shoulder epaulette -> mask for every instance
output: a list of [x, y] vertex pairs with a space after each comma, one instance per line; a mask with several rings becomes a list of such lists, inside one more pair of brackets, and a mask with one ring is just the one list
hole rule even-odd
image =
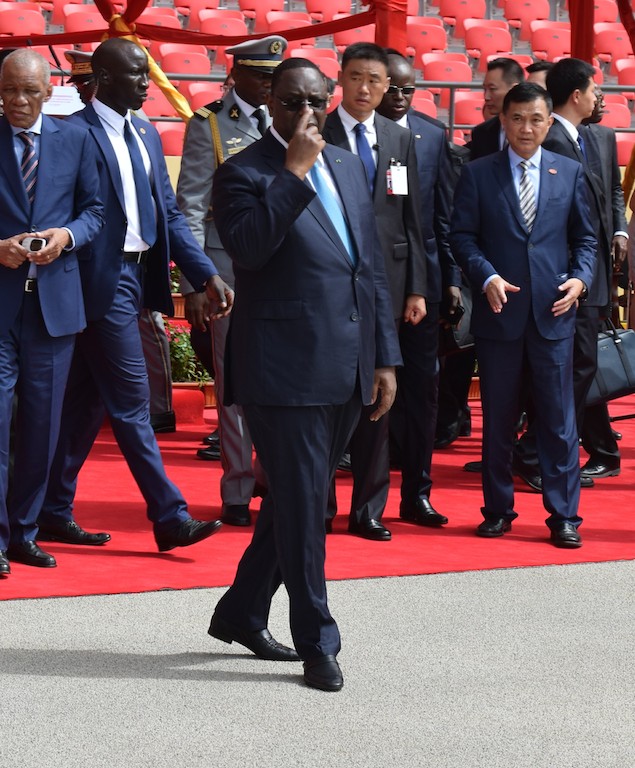
[[196, 110], [194, 114], [202, 118], [203, 119], [207, 119], [211, 113], [217, 114], [224, 108], [224, 103], [222, 99], [219, 99]]

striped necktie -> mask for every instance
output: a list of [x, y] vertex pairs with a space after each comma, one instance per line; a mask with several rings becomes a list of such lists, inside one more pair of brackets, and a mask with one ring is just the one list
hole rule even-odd
[[531, 232], [536, 216], [536, 209], [535, 188], [528, 173], [528, 169], [530, 165], [530, 161], [524, 160], [518, 164], [522, 169], [522, 173], [519, 188], [519, 198], [521, 211], [528, 230]]
[[24, 131], [17, 134], [18, 138], [25, 144], [21, 164], [21, 172], [25, 187], [26, 194], [30, 204], [32, 205], [34, 200], [37, 178], [38, 158], [35, 148], [34, 133]]

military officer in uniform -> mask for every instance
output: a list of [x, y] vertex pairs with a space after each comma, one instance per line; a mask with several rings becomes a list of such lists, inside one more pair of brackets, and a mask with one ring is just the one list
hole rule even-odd
[[[228, 285], [235, 286], [231, 260], [224, 251], [217, 233], [210, 204], [214, 173], [221, 163], [261, 138], [271, 123], [265, 104], [270, 91], [272, 73], [281, 62], [287, 44], [284, 38], [275, 35], [253, 41], [248, 41], [226, 49], [234, 58], [231, 73], [234, 85], [223, 98], [197, 110], [188, 124], [177, 191], [177, 200], [188, 221], [191, 230]], [[230, 525], [247, 526], [251, 523], [249, 506], [257, 480], [262, 483], [261, 470], [252, 463], [252, 444], [241, 406], [223, 406], [224, 355], [229, 320], [215, 320], [211, 328], [223, 474], [221, 479], [222, 521]], [[186, 317], [194, 327], [204, 328], [203, 306], [199, 296], [188, 284], [181, 284], [186, 302]]]

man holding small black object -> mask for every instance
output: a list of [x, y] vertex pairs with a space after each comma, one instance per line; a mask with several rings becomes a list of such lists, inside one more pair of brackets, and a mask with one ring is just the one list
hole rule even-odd
[[573, 387], [573, 339], [578, 301], [593, 277], [597, 243], [590, 217], [587, 189], [580, 164], [540, 148], [552, 124], [551, 99], [545, 90], [532, 83], [521, 83], [506, 93], [501, 120], [510, 147], [465, 166], [455, 196], [451, 238], [453, 252], [474, 290], [472, 325], [479, 364], [484, 421], [483, 444], [483, 522], [477, 527], [477, 535], [490, 538], [504, 536], [516, 518], [511, 458], [523, 373], [528, 369], [536, 411], [536, 424], [543, 481], [543, 502], [550, 516], [547, 521], [553, 545], [572, 549], [581, 546], [578, 509], [580, 489], [579, 456]]
[[[60, 425], [63, 396], [77, 334], [86, 324], [76, 250], [90, 241], [102, 227], [104, 221], [94, 149], [84, 130], [41, 114], [43, 104], [51, 97], [50, 68], [44, 57], [29, 50], [17, 50], [4, 59], [0, 73], [0, 93], [5, 111], [0, 123], [0, 575], [10, 574], [10, 561], [48, 568], [56, 566], [55, 559], [36, 545], [37, 518], [44, 496]], [[16, 413], [15, 460], [12, 487], [8, 494], [10, 426], [15, 392], [19, 395]]]

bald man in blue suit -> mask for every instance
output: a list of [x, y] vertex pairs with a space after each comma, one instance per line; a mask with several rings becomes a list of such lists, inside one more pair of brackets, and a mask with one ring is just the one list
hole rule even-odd
[[573, 392], [573, 339], [577, 306], [593, 279], [596, 245], [581, 164], [541, 149], [551, 123], [551, 99], [545, 90], [533, 83], [521, 83], [507, 92], [501, 117], [510, 147], [465, 166], [455, 196], [451, 236], [452, 251], [474, 289], [472, 328], [476, 340], [484, 418], [483, 461], [484, 522], [476, 530], [481, 537], [499, 537], [509, 531], [516, 517], [511, 466], [512, 445], [525, 360], [536, 406], [540, 461], [543, 480], [543, 502], [549, 514], [547, 521], [555, 547], [581, 547], [578, 507], [580, 488], [579, 455]]
[[[36, 521], [45, 492], [59, 429], [63, 396], [76, 337], [86, 324], [76, 249], [92, 239], [103, 225], [103, 207], [100, 201], [95, 153], [86, 131], [41, 114], [42, 105], [51, 96], [50, 69], [44, 57], [24, 49], [10, 54], [3, 62], [0, 78], [0, 91], [5, 113], [0, 120], [0, 576], [10, 573], [9, 560], [40, 567], [55, 567], [55, 559], [40, 549], [35, 541], [38, 530]], [[19, 394], [16, 422], [14, 477], [7, 507], [9, 436], [14, 393]], [[35, 251], [28, 250], [27, 236], [36, 238], [32, 247], [44, 246]]]

